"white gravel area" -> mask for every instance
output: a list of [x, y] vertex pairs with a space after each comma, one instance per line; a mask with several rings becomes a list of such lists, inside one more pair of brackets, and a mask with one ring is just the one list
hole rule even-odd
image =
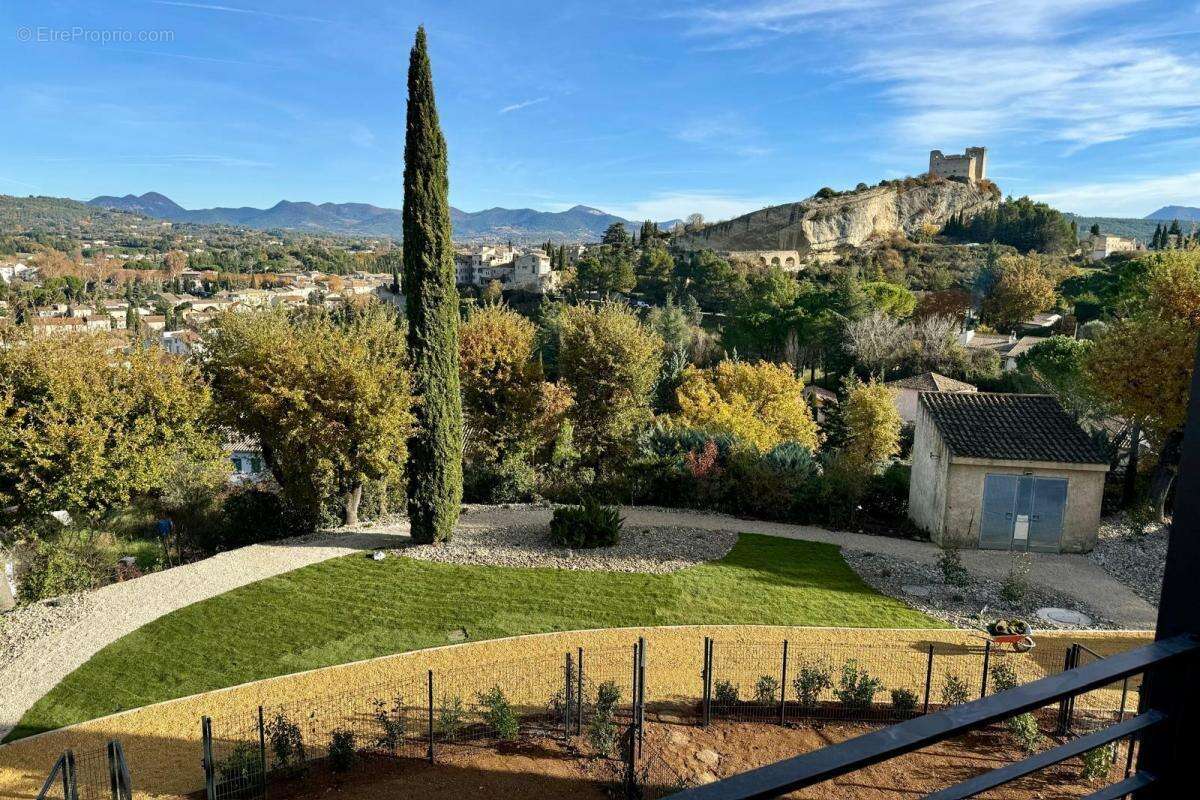
[[444, 563], [522, 567], [544, 567], [572, 570], [597, 570], [618, 572], [667, 573], [721, 558], [729, 552], [737, 540], [737, 532], [676, 527], [651, 527], [627, 525], [623, 528], [619, 544], [611, 547], [575, 550], [558, 547], [551, 543], [546, 525], [528, 524], [496, 529], [473, 528], [459, 532], [450, 543], [442, 545], [409, 545], [396, 550], [397, 554], [414, 559]]
[[1089, 559], [1100, 566], [1110, 575], [1149, 603], [1156, 605], [1160, 596], [1170, 531], [1166, 525], [1155, 525], [1140, 537], [1131, 536], [1119, 518], [1107, 518], [1100, 526], [1097, 546], [1089, 555]]
[[[993, 578], [973, 573], [966, 589], [945, 584], [940, 568], [934, 565], [864, 551], [844, 549], [843, 555], [849, 565], [875, 590], [900, 600], [928, 614], [962, 628], [978, 628], [995, 619], [1017, 617], [1028, 620], [1037, 629], [1113, 629], [1121, 627], [1078, 600], [1042, 586], [1030, 585], [1021, 601], [1013, 602], [1005, 599], [1001, 593], [1002, 582]], [[1080, 612], [1091, 618], [1093, 625], [1075, 626], [1051, 622], [1036, 616], [1036, 610], [1047, 607], [1064, 608]]]

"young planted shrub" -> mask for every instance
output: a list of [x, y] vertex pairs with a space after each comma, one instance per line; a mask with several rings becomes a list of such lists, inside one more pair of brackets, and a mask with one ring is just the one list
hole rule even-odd
[[812, 709], [817, 706], [822, 692], [833, 687], [831, 672], [827, 666], [806, 664], [800, 667], [796, 677], [793, 681], [793, 687], [801, 707], [805, 709]]
[[864, 710], [870, 707], [876, 694], [883, 689], [882, 681], [869, 675], [865, 668], [860, 668], [856, 659], [851, 659], [844, 663], [838, 687], [833, 690], [835, 695], [847, 710], [856, 711]]
[[911, 690], [904, 688], [890, 690], [890, 695], [893, 708], [898, 716], [907, 716], [912, 714], [915, 710], [917, 702], [917, 695]]
[[953, 706], [965, 704], [970, 701], [970, 693], [966, 681], [954, 673], [948, 673], [944, 676], [941, 691], [943, 703], [948, 706]]
[[1023, 748], [1029, 753], [1035, 752], [1043, 737], [1034, 714], [1027, 712], [1008, 719], [1006, 725], [1010, 733]]
[[1080, 777], [1090, 783], [1107, 778], [1113, 766], [1115, 754], [1113, 745], [1109, 744], [1095, 748], [1084, 753], [1082, 757], [1082, 766]]
[[757, 681], [755, 687], [755, 701], [761, 704], [770, 704], [776, 702], [777, 697], [780, 686], [779, 681], [775, 678], [769, 675], [761, 675]]
[[620, 699], [620, 690], [613, 681], [607, 681], [599, 685], [591, 717], [588, 723], [587, 734], [589, 742], [599, 752], [607, 755], [611, 753], [617, 742], [617, 730], [614, 720], [615, 711]]
[[1003, 582], [1000, 593], [1002, 597], [1012, 603], [1018, 603], [1025, 598], [1029, 590], [1029, 575], [1032, 563], [1030, 553], [1013, 554], [1008, 572]]
[[966, 589], [970, 584], [970, 574], [963, 564], [958, 548], [948, 544], [942, 546], [938, 561], [938, 566], [941, 571], [944, 582], [948, 585], [961, 589]]
[[576, 549], [583, 548], [610, 547], [619, 543], [623, 521], [616, 507], [602, 505], [593, 498], [585, 498], [581, 506], [566, 506], [555, 508], [550, 525], [550, 538], [555, 545]]
[[739, 702], [740, 687], [727, 680], [718, 680], [715, 684], [715, 700], [718, 705], [733, 705]]
[[331, 770], [335, 772], [344, 772], [353, 767], [357, 760], [358, 755], [357, 751], [356, 734], [351, 730], [344, 728], [337, 728], [331, 731], [328, 752], [328, 759]]
[[464, 710], [462, 700], [458, 695], [442, 695], [438, 716], [438, 730], [446, 741], [455, 741], [463, 727]]
[[390, 708], [384, 699], [374, 699], [373, 719], [380, 730], [376, 743], [378, 748], [389, 751], [394, 752], [403, 741], [405, 730], [405, 722], [403, 714], [403, 702], [401, 696], [396, 696]]
[[217, 761], [215, 766], [218, 783], [233, 787], [244, 787], [256, 785], [261, 768], [260, 756], [258, 747], [247, 742], [243, 742], [236, 745], [227, 756]]
[[992, 693], [998, 693], [1015, 688], [1019, 682], [1015, 668], [1006, 660], [1001, 660], [993, 663], [990, 669], [991, 685]]
[[503, 741], [514, 741], [518, 738], [519, 728], [519, 722], [508, 700], [498, 685], [487, 692], [477, 695], [477, 701], [483, 710], [483, 718], [487, 725], [491, 727], [497, 737]]
[[283, 712], [279, 712], [265, 725], [265, 737], [273, 757], [272, 769], [277, 770], [293, 771], [303, 768], [306, 760], [306, 753], [301, 731], [298, 725], [289, 719]]

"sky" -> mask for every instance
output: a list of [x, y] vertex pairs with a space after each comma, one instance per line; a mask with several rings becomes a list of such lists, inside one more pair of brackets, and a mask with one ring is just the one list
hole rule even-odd
[[6, 113], [0, 138], [0, 193], [74, 197], [159, 191], [186, 207], [274, 205], [280, 199], [401, 206], [406, 59], [417, 24], [427, 28], [441, 122], [449, 146], [451, 203], [467, 212], [497, 206], [562, 210], [581, 203], [634, 219], [666, 220], [697, 212], [713, 220], [809, 196], [822, 186], [845, 188], [925, 171], [930, 148], [954, 153], [975, 145], [989, 147], [989, 174], [1006, 194], [1034, 196], [1065, 210], [1089, 215], [1142, 216], [1165, 204], [1200, 204], [1200, 0], [845, 0], [468, 2], [459, 0], [195, 0], [6, 0], [0, 4], [0, 93]]

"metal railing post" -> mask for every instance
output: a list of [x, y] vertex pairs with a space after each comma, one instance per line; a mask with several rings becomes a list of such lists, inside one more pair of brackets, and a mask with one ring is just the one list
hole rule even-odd
[[[1060, 736], [1066, 735], [1068, 727], [1069, 705], [1069, 697], [1063, 697], [1059, 703], [1058, 722], [1056, 730], [1056, 734]], [[1066, 650], [1064, 657], [1063, 671], [1066, 672], [1073, 668], [1073, 664], [1074, 646], [1073, 645]]]
[[788, 667], [788, 657], [789, 643], [786, 639], [783, 641], [781, 665], [780, 692], [779, 715], [779, 724], [784, 726], [786, 714], [786, 694]]
[[64, 766], [63, 773], [64, 795], [65, 800], [79, 800], [78, 793], [75, 756], [72, 750], [69, 749], [64, 752]]
[[576, 697], [577, 708], [576, 719], [576, 735], [581, 735], [582, 731], [582, 723], [584, 700], [584, 652], [581, 646], [577, 651]]
[[640, 758], [644, 741], [645, 701], [645, 677], [646, 663], [645, 654], [646, 646], [644, 637], [639, 637], [638, 644], [638, 703], [637, 726], [638, 738], [637, 742], [639, 759]]
[[109, 777], [110, 793], [112, 800], [122, 800], [117, 768], [116, 755], [114, 747], [115, 741], [109, 741], [106, 746], [106, 753]]
[[929, 712], [934, 656], [934, 644], [930, 643], [928, 647], [927, 666], [924, 689], [923, 714], [928, 714]]
[[564, 706], [563, 711], [564, 739], [570, 738], [572, 727], [572, 710], [574, 703], [573, 693], [574, 689], [572, 657], [568, 651], [564, 658]]

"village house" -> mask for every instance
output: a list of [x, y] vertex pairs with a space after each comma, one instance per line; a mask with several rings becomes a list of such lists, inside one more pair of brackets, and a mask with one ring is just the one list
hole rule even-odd
[[29, 320], [34, 335], [57, 335], [75, 332], [83, 332], [86, 328], [86, 320], [79, 317], [53, 317], [35, 316]]
[[187, 357], [197, 352], [201, 344], [201, 336], [195, 331], [188, 329], [184, 329], [176, 331], [164, 332], [161, 338], [161, 343], [164, 350], [173, 355]]
[[921, 374], [888, 382], [886, 386], [893, 390], [895, 407], [905, 424], [915, 424], [918, 418], [919, 406], [919, 395], [924, 392], [974, 392], [978, 389], [971, 384], [956, 380], [934, 372], [926, 372]]
[[1114, 235], [1101, 233], [1102, 234], [1093, 234], [1080, 242], [1084, 252], [1090, 261], [1098, 261], [1118, 252], [1133, 252], [1145, 249], [1139, 240]]
[[1094, 442], [1051, 396], [960, 392], [921, 392], [913, 447], [908, 516], [937, 543], [967, 548], [1054, 552], [1089, 552], [1096, 544], [1107, 461]]
[[541, 250], [532, 250], [517, 257], [514, 261], [512, 284], [513, 288], [529, 291], [540, 292], [551, 290], [557, 285], [557, 274], [551, 270], [550, 259], [548, 255]]

